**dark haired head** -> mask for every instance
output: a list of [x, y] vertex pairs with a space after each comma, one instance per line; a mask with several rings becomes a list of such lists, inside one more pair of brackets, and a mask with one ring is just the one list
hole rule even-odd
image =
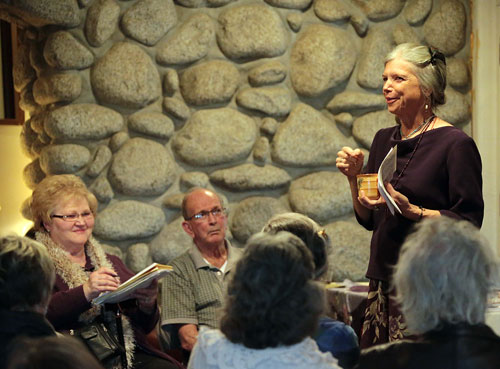
[[314, 268], [311, 253], [299, 238], [285, 231], [275, 234], [258, 233], [248, 241], [244, 255], [238, 263], [229, 287], [223, 316], [221, 320], [221, 330], [232, 343], [240, 343], [249, 348], [260, 349], [282, 345], [291, 345], [301, 342], [304, 338], [313, 334], [324, 305], [323, 290], [317, 283], [311, 280]]

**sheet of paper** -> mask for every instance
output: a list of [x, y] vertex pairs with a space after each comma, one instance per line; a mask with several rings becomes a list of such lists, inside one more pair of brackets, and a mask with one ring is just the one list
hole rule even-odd
[[93, 300], [92, 301], [93, 304], [98, 305], [108, 303], [117, 303], [125, 300], [137, 289], [148, 287], [154, 279], [157, 279], [162, 277], [173, 270], [171, 266], [153, 263], [119, 286], [115, 291], [103, 293]]
[[379, 192], [385, 200], [388, 208], [393, 216], [394, 214], [394, 209], [396, 209], [401, 215], [401, 211], [390, 195], [385, 188], [384, 182], [388, 182], [391, 180], [396, 169], [397, 161], [396, 163], [397, 155], [397, 145], [390, 150], [382, 162], [379, 168], [378, 175], [378, 188]]

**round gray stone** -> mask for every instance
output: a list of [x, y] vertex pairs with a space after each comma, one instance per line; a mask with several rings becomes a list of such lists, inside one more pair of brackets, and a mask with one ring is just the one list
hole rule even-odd
[[156, 44], [177, 22], [177, 15], [173, 0], [140, 0], [131, 6], [123, 15], [121, 19], [121, 25], [124, 33], [128, 36], [146, 45], [151, 46]]
[[29, 45], [26, 43], [19, 43], [16, 56], [16, 60], [12, 67], [13, 79], [14, 87], [17, 92], [23, 91], [30, 83], [36, 79], [36, 73], [31, 64], [29, 57]]
[[[302, 31], [292, 48], [290, 59], [291, 69], [290, 75], [293, 87], [298, 94], [311, 97], [320, 95], [328, 89], [337, 86], [349, 78], [356, 62], [357, 54], [353, 39], [346, 31], [333, 27], [321, 24], [315, 24], [310, 26], [304, 31]], [[336, 68], [331, 68], [333, 64]]]
[[63, 144], [61, 145], [53, 145], [44, 147], [41, 151], [40, 156], [40, 165], [43, 171], [48, 175], [74, 173], [85, 166], [89, 162], [90, 156], [89, 150], [84, 146], [73, 144]]
[[286, 19], [289, 26], [291, 30], [295, 32], [299, 32], [301, 28], [303, 23], [304, 17], [301, 13], [291, 13], [289, 14], [288, 14]]
[[446, 58], [447, 77], [447, 81], [450, 86], [457, 88], [463, 88], [467, 86], [469, 82], [469, 73], [466, 61], [460, 58]]
[[345, 3], [340, 0], [316, 0], [314, 3], [313, 8], [316, 15], [322, 20], [326, 22], [333, 22], [344, 21], [348, 20], [351, 16], [351, 12], [349, 8]]
[[256, 142], [254, 146], [253, 155], [254, 160], [259, 163], [265, 163], [268, 159], [270, 156], [270, 145], [269, 141], [267, 137], [259, 137]]
[[350, 221], [339, 221], [329, 224], [325, 228], [326, 232], [329, 237], [332, 248], [332, 252], [328, 257], [328, 262], [332, 270], [331, 280], [336, 281], [342, 281], [346, 279], [353, 281], [366, 281], [365, 275], [369, 261], [370, 245], [372, 232], [366, 230], [355, 221], [355, 218]]
[[110, 162], [112, 157], [112, 152], [108, 147], [104, 145], [97, 146], [97, 148], [92, 161], [87, 170], [86, 174], [90, 177], [97, 177]]
[[225, 5], [229, 3], [234, 0], [176, 0], [177, 3], [183, 6], [191, 8], [210, 7], [219, 7]]
[[319, 171], [296, 179], [291, 183], [289, 193], [289, 200], [291, 208], [295, 211], [305, 214], [320, 223], [329, 221], [334, 218], [348, 214], [352, 211], [352, 204], [350, 188], [347, 180], [345, 176], [339, 172]]
[[39, 109], [40, 106], [36, 103], [33, 96], [32, 85], [28, 85], [25, 89], [21, 91], [20, 95], [19, 106], [23, 111], [27, 112], [31, 115], [35, 114]]
[[95, 63], [91, 69], [90, 77], [93, 90], [97, 98], [101, 103], [116, 105], [127, 108], [140, 108], [150, 104], [161, 96], [161, 86], [159, 74], [155, 65], [151, 59], [139, 46], [126, 42], [120, 42], [113, 45], [109, 51], [99, 60]]
[[382, 76], [384, 69], [386, 55], [392, 50], [393, 46], [391, 34], [388, 28], [383, 25], [378, 27], [372, 27], [363, 41], [362, 50], [358, 61], [357, 82], [361, 87], [372, 89], [381, 89], [383, 84]]
[[47, 39], [44, 48], [43, 53], [46, 63], [55, 68], [64, 70], [69, 69], [83, 69], [91, 66], [94, 61], [94, 56], [92, 52], [75, 38], [72, 34], [66, 31], [58, 31], [51, 34]]
[[465, 9], [462, 2], [454, 0], [444, 0], [440, 5], [438, 9], [428, 18], [423, 27], [424, 35], [426, 43], [436, 48], [448, 56], [456, 53], [464, 47], [466, 39], [466, 24], [467, 22]]
[[114, 0], [97, 0], [92, 3], [87, 12], [84, 31], [88, 42], [91, 46], [97, 47], [101, 46], [104, 42], [110, 38], [112, 34], [117, 30], [118, 20], [120, 13], [120, 5]]
[[207, 187], [209, 183], [209, 177], [206, 173], [202, 172], [186, 172], [180, 175], [180, 185], [185, 188], [189, 189], [194, 187], [207, 188]]
[[345, 112], [350, 112], [361, 109], [365, 109], [378, 110], [382, 109], [387, 105], [383, 95], [368, 93], [349, 91], [345, 91], [334, 96], [334, 98], [327, 104], [327, 109], [334, 114]]
[[79, 25], [81, 20], [80, 20], [78, 4], [75, 0], [60, 0], [56, 1], [52, 0], [23, 0], [21, 1], [3, 1], [2, 3], [10, 5], [3, 5], [13, 9], [11, 9], [17, 18], [23, 19], [32, 26], [41, 27], [48, 25], [52, 25], [66, 27], [75, 27]]
[[122, 115], [111, 109], [95, 104], [71, 104], [55, 109], [48, 113], [45, 122], [45, 130], [49, 136], [56, 139], [69, 140], [96, 140], [108, 137], [119, 131], [123, 128], [124, 122]]
[[26, 166], [23, 171], [23, 178], [24, 182], [30, 189], [34, 189], [39, 182], [44, 179], [46, 175], [42, 170], [40, 166], [40, 162], [38, 158], [37, 158]]
[[172, 260], [187, 250], [193, 243], [192, 239], [183, 231], [182, 224], [183, 218], [179, 217], [170, 223], [164, 226], [160, 233], [150, 242], [150, 248], [153, 261], [164, 264], [168, 264]]
[[29, 158], [34, 159], [38, 156], [32, 149], [33, 144], [38, 139], [38, 134], [31, 128], [31, 124], [30, 119], [24, 123], [20, 136], [20, 144], [22, 152]]
[[259, 166], [247, 163], [235, 167], [213, 171], [210, 176], [210, 180], [214, 183], [229, 190], [234, 191], [270, 190], [280, 188], [289, 184], [291, 177], [285, 170], [271, 165]]
[[129, 129], [142, 134], [163, 139], [168, 139], [174, 134], [174, 124], [170, 118], [159, 112], [149, 111], [139, 112], [135, 113], [128, 118], [128, 125]]
[[422, 22], [430, 13], [432, 9], [433, 4], [433, 0], [413, 0], [407, 2], [406, 6], [403, 11], [403, 14], [407, 22], [411, 25], [416, 25]]
[[354, 3], [360, 6], [363, 11], [371, 21], [383, 21], [392, 18], [396, 17], [401, 11], [405, 3], [405, 0], [379, 0], [375, 1], [371, 0], [354, 0]]
[[105, 244], [101, 244], [101, 245], [103, 248], [105, 253], [117, 256], [118, 258], [123, 259], [123, 252], [120, 248], [119, 246], [113, 246]]
[[289, 90], [281, 87], [261, 87], [259, 88], [249, 88], [241, 90], [236, 97], [236, 101], [239, 106], [252, 110], [256, 110], [270, 116], [283, 116], [290, 113], [292, 102], [292, 98]]
[[109, 178], [114, 188], [122, 194], [134, 196], [154, 196], [159, 195], [166, 191], [173, 182], [176, 176], [176, 166], [174, 160], [167, 151], [164, 146], [154, 141], [136, 137], [127, 141], [114, 156], [109, 172]]
[[181, 210], [183, 198], [184, 198], [184, 194], [182, 192], [181, 194], [177, 194], [166, 196], [163, 200], [162, 205], [167, 208], [170, 209], [177, 210]]
[[446, 101], [444, 105], [438, 107], [436, 111], [437, 115], [444, 120], [456, 125], [462, 124], [466, 122], [470, 119], [470, 102], [468, 98], [464, 95], [450, 87], [447, 87], [445, 91]]
[[163, 88], [165, 92], [169, 95], [173, 95], [175, 92], [179, 90], [179, 78], [176, 70], [172, 69], [167, 69], [163, 79]]
[[419, 37], [416, 33], [413, 28], [408, 25], [404, 24], [398, 24], [394, 26], [392, 35], [395, 43], [397, 44], [408, 43], [412, 43], [421, 44], [421, 41]]
[[355, 30], [356, 32], [359, 37], [364, 37], [366, 34], [368, 30], [369, 26], [369, 22], [367, 18], [364, 14], [355, 14], [357, 13], [353, 14], [352, 15], [350, 19], [350, 23]]
[[111, 150], [113, 153], [117, 151], [122, 147], [124, 143], [128, 141], [130, 138], [127, 132], [118, 132], [112, 136], [109, 142], [109, 146]]
[[299, 9], [301, 10], [307, 8], [310, 4], [312, 0], [265, 0], [265, 2], [273, 6], [284, 8], [295, 9]]
[[262, 230], [263, 227], [272, 216], [290, 211], [290, 210], [287, 206], [277, 199], [270, 197], [253, 196], [245, 199], [239, 202], [234, 211], [231, 218], [230, 227], [232, 233], [236, 240], [244, 244], [250, 236]]
[[349, 130], [352, 129], [354, 118], [350, 113], [346, 112], [342, 112], [334, 116], [335, 122]]
[[255, 123], [251, 118], [235, 110], [227, 108], [221, 108], [219, 109], [201, 110], [193, 114], [186, 124], [177, 134], [172, 141], [172, 147], [180, 158], [187, 163], [197, 166], [204, 166], [221, 164], [239, 160], [246, 158], [252, 150], [257, 135], [257, 131]]
[[36, 102], [40, 105], [46, 105], [58, 102], [71, 102], [80, 96], [82, 89], [82, 81], [80, 75], [73, 73], [58, 73], [56, 74], [46, 75], [37, 79], [33, 85], [33, 96]]
[[207, 55], [213, 43], [215, 32], [215, 25], [213, 20], [207, 14], [199, 13], [192, 16], [183, 24], [177, 28], [173, 36], [158, 45], [156, 59], [159, 64], [181, 64], [190, 63], [199, 60]]
[[345, 137], [338, 129], [335, 124], [318, 111], [308, 105], [300, 103], [293, 110], [285, 122], [280, 125], [275, 135], [271, 144], [271, 152], [273, 160], [280, 164], [298, 167], [309, 167], [329, 165], [334, 165], [337, 153], [346, 143]]
[[240, 77], [239, 73], [235, 66], [229, 62], [221, 60], [213, 60], [189, 68], [184, 71], [180, 78], [180, 89], [185, 101], [189, 104], [198, 106], [203, 105], [216, 104], [228, 102], [234, 94], [239, 83]]
[[231, 59], [251, 59], [275, 57], [281, 55], [286, 51], [288, 39], [288, 34], [279, 14], [271, 8], [262, 4], [250, 4], [231, 7], [220, 13], [218, 20], [219, 25], [216, 32], [218, 45], [224, 54]]
[[101, 204], [106, 204], [114, 198], [114, 192], [111, 185], [106, 177], [107, 176], [101, 176], [94, 181], [90, 186], [89, 189], [96, 197]]
[[126, 264], [133, 272], [137, 273], [141, 271], [153, 263], [148, 244], [142, 243], [137, 243], [129, 246], [126, 257]]
[[278, 128], [279, 124], [275, 119], [270, 117], [267, 117], [262, 120], [262, 123], [260, 127], [260, 131], [264, 134], [271, 136], [274, 136]]
[[176, 98], [170, 97], [166, 97], [163, 101], [163, 106], [167, 113], [176, 118], [183, 121], [188, 119], [191, 113], [189, 107], [185, 104], [183, 100]]
[[287, 69], [281, 62], [277, 61], [270, 61], [254, 68], [249, 71], [248, 78], [250, 84], [255, 87], [266, 85], [279, 83], [285, 79], [287, 74]]
[[100, 239], [118, 241], [148, 237], [154, 235], [160, 231], [165, 222], [165, 216], [162, 210], [155, 206], [139, 201], [128, 200], [113, 203], [108, 206], [97, 215], [94, 228], [94, 232]]
[[383, 128], [387, 128], [396, 125], [395, 119], [394, 115], [393, 115], [386, 110], [381, 110], [383, 111], [371, 112], [366, 114], [359, 117], [354, 120], [353, 125], [352, 133], [357, 142], [361, 143], [365, 148], [370, 149], [373, 138], [377, 131]]

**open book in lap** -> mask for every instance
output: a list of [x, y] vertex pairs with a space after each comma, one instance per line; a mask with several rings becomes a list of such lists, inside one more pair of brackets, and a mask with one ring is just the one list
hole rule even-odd
[[154, 280], [162, 277], [173, 270], [172, 266], [155, 263], [153, 263], [123, 283], [114, 291], [107, 292], [103, 293], [93, 300], [92, 301], [93, 304], [99, 305], [107, 303], [117, 303], [126, 300], [135, 290], [148, 287], [152, 282]]

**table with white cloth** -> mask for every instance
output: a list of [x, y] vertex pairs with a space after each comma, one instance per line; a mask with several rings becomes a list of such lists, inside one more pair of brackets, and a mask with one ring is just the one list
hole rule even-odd
[[[362, 282], [358, 283], [354, 282], [340, 283], [333, 282], [326, 286], [326, 292], [328, 307], [329, 308], [328, 315], [335, 319], [343, 322], [351, 326], [360, 338], [361, 332], [366, 304], [368, 288], [367, 284]], [[494, 330], [496, 334], [500, 336], [500, 296], [498, 293], [495, 299], [490, 299], [485, 319], [487, 325]]]

